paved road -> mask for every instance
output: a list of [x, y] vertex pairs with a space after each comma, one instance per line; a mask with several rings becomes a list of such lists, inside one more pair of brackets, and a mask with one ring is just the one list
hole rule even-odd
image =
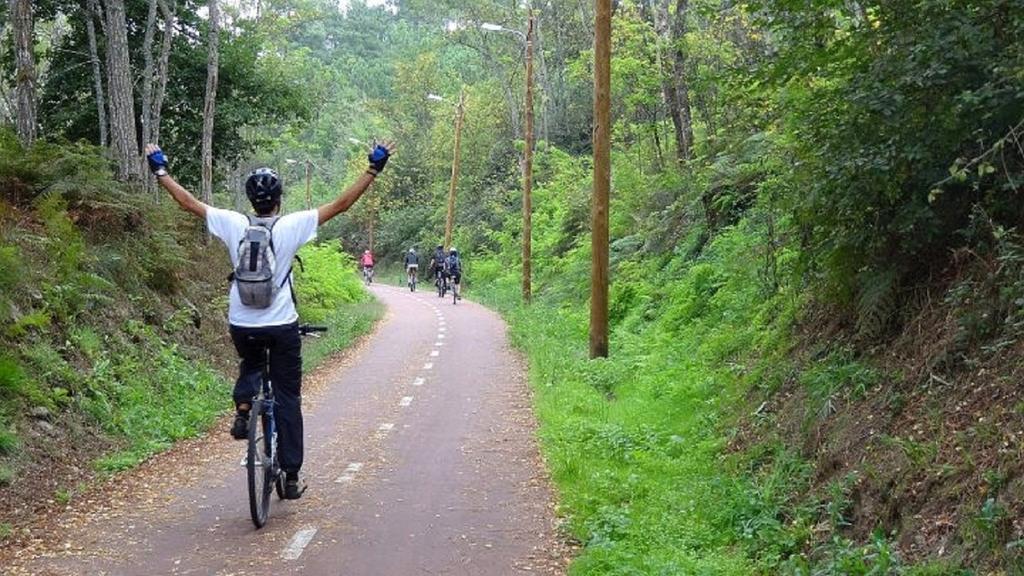
[[503, 321], [490, 311], [467, 301], [455, 305], [430, 293], [375, 286], [374, 292], [388, 307], [388, 314], [374, 334], [341, 360], [307, 379], [304, 403], [307, 437], [306, 471], [310, 487], [302, 501], [275, 502], [268, 526], [256, 532], [250, 521], [241, 460], [245, 445], [227, 439], [226, 422], [208, 437], [190, 441], [79, 500], [48, 524], [36, 543], [5, 559], [4, 573], [50, 575], [93, 574], [128, 575], [286, 574], [359, 576], [560, 574], [565, 554], [555, 538], [551, 496], [533, 435], [535, 426], [521, 362], [508, 348]]

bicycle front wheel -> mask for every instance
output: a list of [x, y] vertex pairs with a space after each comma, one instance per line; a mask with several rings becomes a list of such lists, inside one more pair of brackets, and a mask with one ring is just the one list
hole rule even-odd
[[249, 430], [246, 465], [251, 518], [257, 529], [264, 526], [269, 516], [271, 497], [274, 481], [274, 471], [272, 439], [270, 435], [270, 417], [265, 412], [262, 400], [255, 400], [250, 411]]

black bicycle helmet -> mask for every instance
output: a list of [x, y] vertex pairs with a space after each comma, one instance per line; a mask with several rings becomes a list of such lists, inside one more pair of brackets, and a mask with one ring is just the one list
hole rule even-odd
[[245, 186], [246, 194], [255, 211], [261, 214], [269, 213], [279, 202], [282, 195], [282, 185], [277, 173], [272, 169], [264, 167], [256, 169], [248, 176]]

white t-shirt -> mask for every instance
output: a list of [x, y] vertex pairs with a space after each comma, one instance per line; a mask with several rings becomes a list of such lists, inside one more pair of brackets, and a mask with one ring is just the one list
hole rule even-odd
[[[289, 284], [290, 280], [286, 281], [292, 265], [292, 261], [299, 248], [316, 237], [318, 222], [318, 210], [307, 210], [281, 216], [273, 226], [272, 235], [276, 263], [274, 281], [277, 286], [282, 286], [269, 308], [261, 309], [244, 306], [241, 302], [235, 282], [231, 283], [229, 298], [229, 321], [231, 325], [246, 327], [272, 326], [289, 324], [297, 321], [298, 317], [293, 301]], [[241, 213], [211, 207], [207, 208], [207, 224], [209, 232], [221, 240], [227, 247], [233, 268], [238, 265], [238, 246], [249, 224], [248, 218]]]

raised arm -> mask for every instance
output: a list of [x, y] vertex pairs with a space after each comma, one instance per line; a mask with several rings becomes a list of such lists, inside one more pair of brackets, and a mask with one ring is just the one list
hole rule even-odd
[[392, 141], [374, 145], [368, 157], [370, 165], [365, 172], [338, 197], [334, 200], [323, 205], [318, 208], [318, 224], [322, 225], [339, 214], [346, 211], [358, 200], [374, 181], [376, 177], [384, 168], [388, 160], [395, 150], [395, 145]]
[[167, 160], [160, 148], [153, 144], [147, 144], [145, 150], [148, 163], [158, 182], [182, 208], [205, 220], [208, 206], [194, 197], [190, 192], [174, 180], [167, 172]]

